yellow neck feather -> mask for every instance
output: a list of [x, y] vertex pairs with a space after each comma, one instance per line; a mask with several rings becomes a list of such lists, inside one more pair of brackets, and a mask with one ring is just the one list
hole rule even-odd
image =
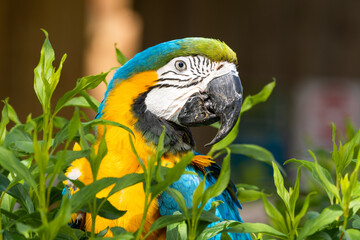
[[[115, 85], [113, 90], [110, 92], [105, 104], [104, 111], [102, 118], [108, 120], [115, 121], [128, 127], [133, 131], [135, 136], [134, 141], [135, 148], [139, 156], [146, 164], [149, 157], [154, 154], [156, 147], [152, 144], [146, 142], [141, 133], [134, 127], [137, 120], [130, 109], [135, 99], [142, 93], [146, 92], [150, 87], [154, 85], [158, 77], [157, 73], [154, 71], [148, 71], [136, 75]], [[106, 135], [106, 140], [108, 149], [108, 153], [101, 164], [107, 165], [111, 168], [104, 167], [100, 169], [111, 169], [111, 173], [117, 172], [116, 178], [132, 172], [136, 172], [139, 166], [137, 159], [131, 148], [129, 140], [129, 133], [125, 130], [119, 127], [107, 126]], [[163, 158], [163, 163], [170, 162], [176, 162], [179, 160], [179, 156], [172, 156], [174, 155]], [[99, 140], [103, 132], [103, 127], [99, 127], [97, 132]], [[103, 176], [108, 176], [109, 172], [105, 172]], [[100, 172], [98, 177], [102, 177]], [[113, 170], [115, 166], [116, 171]]]

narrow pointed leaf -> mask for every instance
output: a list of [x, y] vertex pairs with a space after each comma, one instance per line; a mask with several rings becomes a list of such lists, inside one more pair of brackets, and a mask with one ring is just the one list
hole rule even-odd
[[120, 190], [138, 183], [143, 180], [143, 174], [138, 174], [132, 173], [134, 174], [128, 174], [121, 178], [103, 178], [96, 181], [82, 188], [77, 192], [71, 196], [71, 202], [72, 212], [75, 212], [81, 208], [85, 203], [89, 203], [96, 195], [96, 194], [110, 185], [115, 184], [116, 191], [112, 191], [112, 194]]
[[66, 103], [71, 100], [74, 96], [78, 94], [84, 90], [92, 89], [99, 85], [102, 82], [107, 80], [105, 79], [109, 72], [105, 72], [97, 75], [89, 76], [79, 79], [75, 87], [75, 88], [68, 92], [62, 97], [61, 97], [57, 103], [54, 111], [54, 115], [63, 108]]
[[303, 227], [300, 231], [297, 240], [302, 240], [320, 230], [335, 221], [338, 217], [342, 215], [343, 212], [341, 208], [337, 205], [332, 205], [332, 206], [325, 208], [318, 217], [306, 221]]
[[151, 232], [165, 227], [171, 224], [178, 223], [186, 220], [185, 216], [181, 214], [182, 215], [168, 215], [162, 216], [159, 218], [151, 225], [149, 233], [150, 232]]
[[281, 232], [266, 224], [260, 223], [232, 223], [226, 231], [226, 232], [239, 233], [261, 233], [280, 238], [281, 239], [287, 239], [287, 235]]
[[274, 183], [276, 187], [277, 191], [277, 193], [283, 201], [288, 211], [291, 212], [290, 201], [290, 196], [288, 191], [285, 187], [283, 178], [276, 164], [274, 163], [272, 163], [274, 172]]
[[12, 152], [0, 146], [0, 165], [5, 169], [16, 174], [18, 178], [23, 179], [32, 187], [36, 190], [37, 189], [37, 185], [28, 168], [21, 163], [14, 155]]
[[116, 58], [118, 62], [120, 65], [124, 65], [128, 60], [125, 56], [116, 46], [116, 45], [115, 43], [116, 57]]
[[284, 175], [285, 174], [285, 170], [284, 169], [281, 165], [277, 163], [272, 153], [266, 149], [260, 146], [252, 144], [233, 144], [229, 146], [230, 149], [232, 154], [239, 154], [244, 155], [255, 160], [261, 161], [266, 163], [270, 165], [272, 165], [274, 162]]
[[268, 201], [266, 197], [262, 197], [266, 214], [269, 216], [272, 223], [275, 227], [278, 230], [284, 233], [287, 233], [288, 231], [284, 216], [282, 214], [273, 204]]
[[6, 191], [6, 193], [17, 199], [20, 204], [29, 212], [27, 213], [33, 213], [34, 211], [34, 206], [28, 192], [25, 189], [23, 185], [18, 183], [14, 185], [10, 188], [8, 189], [9, 184], [11, 184], [8, 178], [1, 174], [0, 175], [0, 192], [2, 192]]
[[220, 173], [216, 182], [216, 183], [206, 189], [203, 195], [201, 206], [203, 208], [209, 200], [210, 199], [219, 195], [225, 190], [229, 183], [230, 179], [230, 151], [231, 150], [227, 149], [227, 154], [223, 161]]

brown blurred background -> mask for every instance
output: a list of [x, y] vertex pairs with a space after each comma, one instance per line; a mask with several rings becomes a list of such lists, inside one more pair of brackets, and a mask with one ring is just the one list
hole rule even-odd
[[[303, 156], [307, 143], [316, 147], [329, 147], [331, 133], [330, 122], [334, 121], [343, 132], [345, 119], [349, 118], [356, 126], [360, 126], [360, 2], [327, 0], [309, 1], [283, 1], [193, 0], [174, 1], [160, 0], [82, 0], [72, 1], [68, 0], [56, 1], [0, 0], [0, 100], [10, 96], [10, 103], [14, 106], [22, 121], [30, 111], [35, 116], [39, 114], [41, 109], [33, 90], [33, 69], [38, 63], [39, 53], [44, 36], [40, 28], [47, 30], [56, 53], [56, 66], [63, 53], [69, 54], [64, 66], [60, 84], [55, 94], [55, 99], [74, 86], [77, 78], [86, 75], [99, 73], [117, 65], [115, 58], [114, 43], [130, 58], [138, 51], [161, 42], [183, 37], [198, 36], [217, 38], [226, 42], [238, 55], [240, 76], [243, 83], [245, 95], [254, 94], [276, 76], [277, 86], [269, 101], [258, 106], [244, 116], [240, 128], [239, 143], [254, 143], [266, 147], [274, 154], [278, 161], [282, 162], [290, 157]], [[270, 171], [264, 164], [252, 161], [245, 166], [241, 158], [233, 156], [233, 177], [236, 182], [241, 181], [253, 184], [272, 185], [271, 181], [267, 181]], [[216, 132], [196, 129], [195, 133], [200, 151], [204, 153], [208, 150], [202, 147]], [[104, 90], [103, 86], [91, 93], [101, 100]]]

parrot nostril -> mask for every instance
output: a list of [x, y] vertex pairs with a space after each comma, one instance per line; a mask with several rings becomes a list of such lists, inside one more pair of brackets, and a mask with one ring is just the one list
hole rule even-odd
[[209, 112], [213, 114], [215, 114], [215, 110], [213, 105], [211, 101], [209, 100], [207, 101], [205, 101], [204, 105]]
[[203, 93], [201, 94], [203, 99], [205, 100], [209, 99], [209, 96], [205, 93]]

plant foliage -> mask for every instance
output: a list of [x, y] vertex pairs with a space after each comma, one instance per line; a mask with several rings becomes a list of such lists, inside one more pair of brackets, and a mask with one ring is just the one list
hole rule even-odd
[[[80, 108], [89, 108], [97, 111], [99, 104], [96, 100], [87, 94], [86, 90], [95, 88], [99, 84], [106, 81], [107, 72], [78, 79], [74, 88], [67, 92], [55, 104], [52, 99], [52, 95], [59, 82], [66, 54], [62, 58], [58, 67], [54, 67], [55, 54], [45, 30], [45, 40], [41, 49], [40, 60], [34, 71], [34, 90], [43, 110], [43, 114], [35, 118], [30, 114], [23, 124], [7, 99], [5, 99], [0, 122], [0, 218], [0, 239], [71, 239], [102, 238], [110, 229], [116, 239], [146, 239], [152, 232], [165, 227], [168, 239], [207, 239], [221, 233], [223, 239], [228, 239], [232, 233], [250, 233], [254, 239], [272, 238], [281, 239], [360, 239], [360, 218], [357, 213], [360, 207], [360, 185], [358, 181], [360, 162], [359, 146], [360, 142], [360, 131], [349, 134], [351, 138], [344, 144], [336, 142], [336, 129], [333, 125], [333, 149], [331, 159], [334, 172], [319, 162], [314, 154], [310, 151], [313, 161], [293, 159], [286, 161], [298, 166], [296, 179], [293, 187], [286, 188], [282, 174], [285, 170], [275, 160], [271, 152], [259, 146], [248, 144], [232, 144], [238, 133], [238, 125], [243, 114], [259, 103], [267, 101], [275, 86], [275, 81], [268, 84], [257, 94], [245, 98], [237, 124], [227, 137], [212, 147], [208, 155], [215, 157], [225, 155], [217, 182], [210, 187], [205, 188], [205, 180], [200, 183], [193, 195], [192, 205], [200, 207], [187, 208], [184, 197], [169, 185], [178, 180], [193, 157], [192, 153], [184, 156], [180, 162], [171, 168], [163, 167], [161, 163], [161, 157], [164, 153], [164, 131], [160, 138], [156, 153], [150, 157], [146, 168], [142, 159], [137, 158], [143, 170], [142, 174], [133, 173], [119, 178], [96, 178], [102, 160], [108, 151], [104, 136], [99, 141], [98, 150], [94, 148], [95, 138], [93, 128], [98, 125], [106, 126], [110, 125], [122, 128], [129, 132], [129, 140], [136, 155], [132, 130], [120, 123], [97, 119], [88, 122]], [[268, 199], [268, 195], [255, 186], [238, 184], [238, 196], [241, 202], [262, 199], [266, 212], [272, 225], [261, 223], [242, 223], [219, 218], [215, 216], [215, 209], [223, 202], [217, 201], [212, 203], [210, 210], [204, 210], [208, 201], [222, 193], [230, 181], [230, 154], [240, 154], [271, 165], [274, 171], [274, 182], [281, 207], [275, 205]], [[89, 233], [71, 228], [68, 224], [71, 214], [79, 211], [90, 212], [92, 216], [98, 215], [110, 219], [116, 219], [127, 213], [112, 206], [108, 199], [114, 193], [139, 182], [143, 182], [145, 195], [145, 210], [138, 232], [127, 232], [119, 227], [107, 228], [99, 233], [95, 233], [95, 217], [93, 217], [92, 229]], [[94, 182], [86, 186], [79, 182], [74, 183], [81, 189], [70, 196], [70, 191], [63, 191], [64, 186], [61, 181], [66, 179], [64, 172], [73, 161], [86, 156], [90, 164]], [[152, 225], [149, 232], [143, 234], [146, 214], [151, 203], [163, 190], [176, 200], [181, 210], [173, 215], [160, 217]], [[301, 193], [301, 172], [307, 170], [323, 190], [320, 194], [327, 196], [328, 203], [323, 203], [321, 208], [310, 211], [314, 192]], [[106, 198], [96, 198], [97, 193], [110, 185], [115, 185]], [[69, 107], [74, 109], [72, 119], [67, 119], [60, 116], [61, 110]], [[128, 59], [116, 48], [117, 59], [122, 66]], [[81, 152], [70, 149], [76, 141], [81, 147]], [[207, 228], [209, 223], [217, 224]], [[13, 121], [13, 127], [7, 127]]]

